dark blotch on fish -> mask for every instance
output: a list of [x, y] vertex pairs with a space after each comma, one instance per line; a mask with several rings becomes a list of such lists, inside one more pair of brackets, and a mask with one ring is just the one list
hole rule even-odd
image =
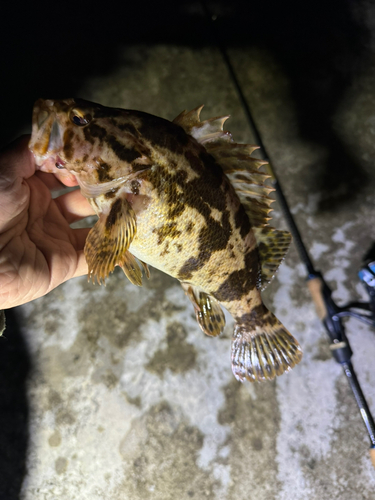
[[[183, 152], [184, 146], [189, 142], [189, 137], [181, 127], [161, 118], [149, 116], [141, 126], [139, 131], [141, 135], [152, 143], [176, 153], [180, 154]], [[141, 116], [142, 119], [142, 114], [138, 112]]]
[[104, 162], [100, 162], [99, 164], [99, 168], [97, 169], [98, 181], [101, 182], [107, 182], [113, 180], [113, 178], [109, 173], [111, 169], [110, 165]]
[[207, 220], [207, 225], [202, 228], [199, 234], [199, 238], [200, 250], [207, 248], [214, 252], [215, 251], [224, 250], [227, 246], [232, 231], [229, 219], [229, 212], [225, 211], [222, 215], [222, 221], [220, 222], [210, 217]]
[[110, 212], [106, 220], [106, 229], [110, 229], [116, 222], [120, 215], [122, 210], [122, 201], [121, 199], [117, 199], [113, 204], [111, 208]]
[[74, 153], [73, 142], [72, 142], [75, 135], [73, 130], [71, 129], [67, 129], [64, 134], [63, 140], [64, 146], [63, 148], [65, 157], [67, 161], [70, 161]]
[[236, 228], [240, 228], [240, 234], [243, 239], [250, 231], [251, 227], [251, 226], [248, 215], [247, 215], [245, 210], [242, 204], [240, 204], [237, 212], [235, 216], [235, 222]]
[[255, 265], [259, 265], [258, 250], [255, 248], [245, 255], [245, 265], [243, 269], [232, 272], [222, 284], [217, 291], [211, 294], [221, 302], [240, 300], [243, 296], [248, 294], [256, 285], [253, 281], [252, 278], [251, 268]]
[[116, 188], [114, 188], [109, 191], [110, 192], [105, 193], [105, 197], [106, 199], [110, 199], [114, 197], [115, 197], [116, 194], [119, 189], [118, 187]]
[[201, 259], [199, 255], [198, 258], [192, 257], [189, 258], [184, 264], [181, 268], [178, 274], [178, 278], [181, 280], [187, 280], [189, 279], [194, 275], [192, 274], [202, 268], [206, 261], [205, 259]]
[[94, 143], [96, 138], [99, 138], [99, 140], [103, 140], [106, 137], [107, 133], [106, 129], [94, 123], [90, 123], [88, 126], [84, 127], [83, 132], [84, 130], [85, 139], [92, 144]]
[[205, 217], [207, 224], [202, 228], [199, 234], [199, 254], [197, 258], [190, 257], [183, 265], [179, 271], [178, 278], [182, 280], [191, 279], [194, 273], [203, 267], [205, 263], [209, 260], [213, 252], [223, 250], [227, 247], [228, 241], [231, 235], [232, 230], [229, 220], [229, 213], [225, 210], [222, 215], [222, 222], [217, 221], [210, 216]]
[[244, 325], [248, 324], [253, 326], [261, 326], [264, 322], [264, 317], [266, 313], [266, 309], [264, 305], [263, 304], [259, 304], [259, 305], [254, 306], [251, 312], [245, 314], [240, 317], [236, 317], [236, 321], [242, 325]]
[[158, 245], [159, 245], [167, 238], [173, 239], [181, 235], [181, 231], [177, 230], [177, 225], [174, 223], [169, 223], [164, 225], [157, 229], [155, 229], [152, 231], [158, 235]]
[[119, 159], [126, 162], [130, 163], [141, 156], [139, 152], [134, 149], [130, 149], [126, 147], [117, 140], [114, 135], [109, 135], [105, 140]]
[[133, 136], [137, 136], [138, 134], [137, 130], [132, 124], [128, 123], [116, 123], [116, 126], [122, 131], [127, 132], [133, 135]]

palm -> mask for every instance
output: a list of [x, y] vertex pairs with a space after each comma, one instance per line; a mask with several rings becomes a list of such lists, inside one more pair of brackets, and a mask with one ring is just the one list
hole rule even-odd
[[0, 308], [6, 308], [21, 304], [46, 294], [61, 283], [73, 277], [88, 273], [83, 253], [84, 243], [89, 229], [71, 229], [70, 223], [90, 213], [91, 209], [78, 192], [71, 192], [53, 200], [48, 185], [57, 179], [50, 174], [36, 174], [29, 176], [30, 164], [25, 167], [25, 179], [14, 182], [11, 188], [0, 194], [0, 224], [2, 228], [0, 236]]

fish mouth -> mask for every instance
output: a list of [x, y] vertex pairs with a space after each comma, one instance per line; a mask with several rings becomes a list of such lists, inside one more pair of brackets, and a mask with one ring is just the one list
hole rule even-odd
[[65, 162], [60, 155], [63, 149], [63, 131], [58, 119], [58, 116], [54, 101], [50, 100], [44, 100], [40, 99], [35, 103], [33, 111], [32, 128], [32, 135], [29, 144], [29, 148], [34, 155], [37, 166], [46, 171], [51, 171], [52, 165], [60, 169], [65, 168]]

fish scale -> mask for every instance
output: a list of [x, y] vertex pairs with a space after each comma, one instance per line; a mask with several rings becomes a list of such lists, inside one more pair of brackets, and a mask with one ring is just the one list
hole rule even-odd
[[269, 225], [272, 188], [264, 184], [269, 176], [258, 169], [266, 163], [250, 157], [256, 146], [235, 143], [230, 133], [222, 128], [228, 116], [200, 121], [201, 107], [182, 113], [172, 122], [138, 111], [106, 107], [80, 99], [39, 100], [35, 103], [30, 148], [40, 169], [50, 173], [58, 172], [74, 178], [99, 217], [87, 238], [85, 249], [89, 278], [102, 283], [118, 264], [130, 281], [138, 286], [142, 284], [142, 268], [148, 274], [148, 264], [179, 280], [186, 295], [193, 305], [199, 326], [207, 335], [218, 336], [225, 326], [224, 306], [236, 320], [232, 342], [232, 371], [238, 380], [260, 381], [269, 380], [291, 369], [302, 358], [302, 351], [297, 341], [264, 305], [260, 293], [273, 278], [290, 244], [290, 234], [273, 228]]

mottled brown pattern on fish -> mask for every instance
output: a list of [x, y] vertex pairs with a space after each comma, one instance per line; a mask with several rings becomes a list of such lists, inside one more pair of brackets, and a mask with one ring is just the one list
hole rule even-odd
[[84, 131], [85, 139], [92, 144], [95, 142], [95, 139], [103, 140], [106, 136], [107, 135], [107, 131], [105, 128], [94, 123], [90, 123], [90, 124], [83, 128]]
[[[183, 214], [188, 207], [194, 209], [204, 217], [205, 223], [199, 231], [197, 240], [198, 248], [198, 257], [191, 256], [184, 262], [177, 275], [179, 279], [184, 280], [190, 279], [194, 273], [200, 270], [210, 258], [213, 252], [225, 249], [231, 236], [233, 229], [229, 221], [229, 214], [226, 209], [225, 193], [229, 191], [228, 183], [219, 167], [211, 156], [202, 151], [202, 147], [191, 140], [188, 151], [184, 154], [189, 166], [193, 163], [195, 172], [205, 173], [204, 178], [196, 177], [186, 182], [187, 172], [181, 169], [185, 164], [180, 162], [180, 169], [175, 171], [160, 167], [153, 169], [145, 174], [145, 179], [152, 184], [160, 197], [165, 201], [167, 209], [166, 218], [169, 222], [161, 229], [163, 235], [172, 227], [171, 222]], [[221, 220], [217, 221], [211, 215], [211, 207], [221, 212]], [[194, 223], [191, 219], [186, 226], [188, 234], [193, 229]], [[207, 164], [204, 163], [200, 157], [204, 158]], [[219, 188], [221, 194], [216, 193]], [[164, 240], [160, 238], [159, 243]]]
[[64, 134], [63, 140], [64, 142], [64, 154], [67, 161], [71, 160], [74, 152], [73, 139], [75, 136], [75, 134], [73, 130], [67, 129]]
[[164, 257], [166, 255], [170, 253], [169, 248], [169, 241], [167, 241], [162, 252], [160, 253], [160, 257]]
[[138, 137], [140, 135], [138, 131], [134, 125], [130, 123], [120, 123], [122, 122], [118, 120], [113, 123], [121, 130], [121, 131], [126, 132], [134, 136], [134, 137]]
[[128, 148], [119, 141], [118, 141], [114, 135], [108, 135], [105, 139], [108, 145], [120, 160], [125, 162], [130, 163], [134, 160], [140, 157], [141, 155], [137, 150]]
[[158, 245], [160, 245], [164, 242], [166, 238], [170, 239], [174, 239], [180, 236], [181, 232], [181, 231], [177, 230], [177, 225], [174, 223], [168, 223], [158, 228], [153, 230], [158, 236]]
[[[89, 200], [99, 217], [99, 221], [90, 232], [85, 252], [90, 257], [90, 272], [104, 279], [116, 264], [120, 264], [131, 282], [141, 284], [142, 278], [133, 255], [181, 280], [198, 313], [197, 319], [203, 331], [210, 335], [218, 335], [226, 322], [217, 300], [236, 318], [232, 356], [233, 372], [238, 379], [262, 380], [280, 374], [300, 360], [297, 346], [292, 362], [287, 361], [287, 353], [277, 347], [278, 337], [287, 345], [292, 337], [263, 305], [260, 293], [261, 268], [256, 238], [263, 233], [255, 230], [265, 225], [270, 201], [267, 197], [267, 188], [258, 184], [263, 178], [251, 166], [245, 176], [243, 166], [248, 160], [247, 151], [252, 147], [234, 144], [229, 133], [222, 132], [222, 118], [201, 122], [195, 110], [176, 119], [175, 123], [137, 111], [107, 108], [80, 100], [38, 102], [35, 109], [52, 109], [59, 115], [58, 126], [64, 130], [62, 159], [67, 170], [77, 177], [83, 193]], [[288, 238], [276, 232], [274, 240], [268, 226], [259, 248], [263, 259], [271, 261], [280, 256], [278, 239], [285, 246]], [[262, 344], [270, 349], [276, 368], [261, 368]], [[253, 171], [257, 175], [255, 197], [248, 193], [246, 184]], [[34, 142], [41, 155], [50, 143], [37, 137]], [[233, 186], [223, 170], [226, 161], [236, 176]], [[242, 204], [234, 187], [245, 186]], [[238, 172], [232, 160], [232, 151], [239, 161]], [[258, 337], [263, 330], [268, 339], [260, 341]], [[249, 360], [258, 359], [258, 365], [249, 366]], [[255, 207], [249, 219], [249, 207]], [[262, 197], [259, 202], [258, 187]]]
[[110, 174], [111, 170], [111, 166], [107, 163], [99, 160], [97, 162], [98, 166], [97, 173], [99, 183], [108, 182], [112, 180], [113, 180], [113, 176]]
[[168, 221], [172, 221], [176, 217], [181, 215], [185, 209], [186, 197], [184, 193], [177, 188], [184, 185], [186, 178], [186, 173], [182, 170], [176, 172], [172, 172], [168, 169], [159, 166], [151, 169], [143, 176], [154, 188], [159, 196], [165, 201], [167, 213], [166, 216]]
[[248, 234], [251, 229], [251, 225], [248, 217], [244, 208], [242, 204], [239, 207], [237, 212], [235, 216], [235, 222], [236, 228], [239, 228], [241, 237], [243, 238]]
[[221, 302], [229, 302], [239, 300], [244, 296], [247, 296], [256, 286], [256, 281], [254, 277], [259, 271], [258, 256], [258, 252], [256, 248], [253, 248], [250, 252], [245, 255], [245, 264], [243, 268], [232, 272], [220, 286], [218, 290], [214, 291], [212, 294], [215, 298]]
[[139, 130], [140, 134], [152, 144], [169, 150], [180, 155], [183, 151], [185, 146], [188, 142], [189, 138], [182, 128], [166, 120], [155, 117], [152, 117], [143, 123]]

